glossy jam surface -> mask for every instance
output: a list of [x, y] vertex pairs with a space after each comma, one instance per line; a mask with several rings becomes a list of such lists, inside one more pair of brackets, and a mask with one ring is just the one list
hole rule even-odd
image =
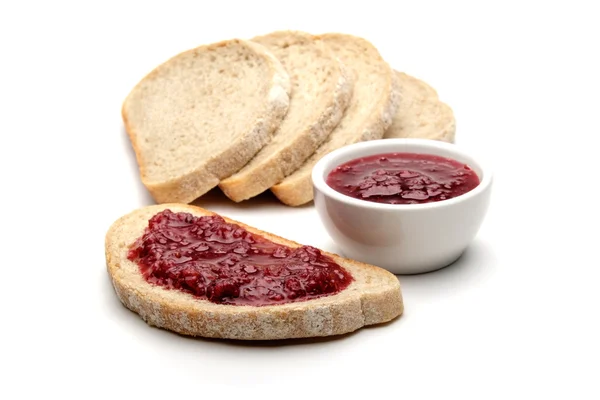
[[470, 167], [455, 160], [427, 154], [407, 153], [388, 153], [364, 157], [352, 160], [336, 167], [327, 177], [327, 184], [337, 191], [351, 197], [372, 202], [391, 204], [417, 204], [434, 202], [454, 198], [470, 191], [479, 185], [480, 181], [476, 173]]
[[218, 304], [263, 306], [308, 300], [336, 293], [346, 288], [353, 279], [349, 273], [317, 249], [307, 246], [292, 248], [274, 243], [260, 236], [252, 234], [240, 226], [226, 222], [219, 216], [196, 217], [188, 213], [176, 213], [165, 209], [151, 218], [143, 235], [130, 247], [128, 259], [137, 263], [144, 277], [149, 283], [183, 291]]

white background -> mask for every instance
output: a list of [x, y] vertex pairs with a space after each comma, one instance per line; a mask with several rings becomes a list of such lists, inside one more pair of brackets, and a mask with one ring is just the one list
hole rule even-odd
[[[599, 274], [600, 79], [598, 11], [582, 2], [436, 2], [326, 1], [264, 2], [255, 0], [237, 4], [225, 1], [203, 2], [2, 2], [0, 6], [1, 264], [0, 399], [13, 399], [58, 394], [65, 398], [281, 398], [363, 397], [461, 399], [530, 398], [599, 399]], [[468, 252], [457, 264], [435, 273], [401, 278], [406, 307], [403, 317], [383, 327], [365, 329], [338, 339], [271, 344], [253, 344], [186, 338], [153, 328], [120, 305], [107, 278], [104, 256], [104, 234], [115, 218], [152, 201], [138, 179], [137, 167], [120, 119], [120, 104], [134, 84], [159, 63], [189, 47], [235, 37], [248, 38], [278, 29], [299, 29], [314, 33], [338, 31], [362, 36], [373, 42], [393, 67], [428, 81], [453, 108], [457, 119], [457, 143], [476, 151], [494, 166], [496, 180], [489, 215]], [[236, 206], [215, 191], [199, 202], [205, 207], [300, 242], [337, 251], [319, 223], [313, 206], [287, 209], [269, 195]]]

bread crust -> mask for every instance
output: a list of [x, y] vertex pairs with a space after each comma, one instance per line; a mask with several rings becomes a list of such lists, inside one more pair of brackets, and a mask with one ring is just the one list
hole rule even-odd
[[[135, 153], [142, 182], [157, 203], [175, 202], [180, 203], [189, 203], [196, 199], [218, 185], [219, 181], [233, 174], [245, 165], [271, 138], [273, 133], [281, 122], [288, 110], [291, 88], [288, 74], [278, 60], [262, 45], [242, 39], [232, 39], [198, 47], [178, 54], [156, 68], [140, 81], [128, 96], [122, 106], [121, 113], [125, 128]], [[129, 115], [128, 109], [133, 96], [145, 82], [152, 81], [162, 68], [166, 68], [172, 60], [193, 52], [206, 51], [223, 46], [244, 46], [250, 49], [265, 59], [271, 70], [270, 79], [270, 90], [262, 112], [255, 119], [250, 130], [243, 133], [239, 140], [232, 142], [230, 146], [219, 154], [215, 154], [201, 165], [192, 167], [184, 173], [169, 180], [154, 181], [147, 173], [147, 167], [143, 158], [138, 141], [139, 132], [135, 122]]]
[[443, 141], [451, 143], [455, 142], [456, 123], [453, 111], [449, 105], [441, 101], [435, 89], [423, 81], [402, 72], [394, 71], [400, 83], [401, 91], [403, 96], [402, 105], [394, 116], [392, 124], [385, 133], [384, 138], [419, 138]]
[[[399, 281], [394, 275], [380, 268], [344, 258], [331, 253], [324, 252], [353, 275], [354, 280], [348, 288], [337, 294], [308, 301], [263, 307], [222, 305], [199, 299], [187, 293], [150, 284], [145, 281], [136, 264], [127, 259], [127, 251], [130, 244], [142, 234], [150, 217], [167, 208], [175, 212], [189, 212], [197, 216], [215, 214], [199, 207], [181, 204], [163, 204], [144, 207], [123, 216], [113, 223], [106, 234], [105, 247], [107, 270], [116, 293], [122, 304], [139, 315], [149, 325], [176, 332], [184, 335], [214, 338], [248, 340], [266, 340], [330, 336], [352, 332], [364, 326], [392, 321], [403, 313], [404, 305]], [[294, 242], [224, 217], [227, 222], [239, 225], [251, 232], [265, 237], [272, 241], [292, 247], [301, 246]]]

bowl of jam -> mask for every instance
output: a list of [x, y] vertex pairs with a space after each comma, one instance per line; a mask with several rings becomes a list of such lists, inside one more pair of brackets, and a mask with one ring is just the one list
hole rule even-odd
[[316, 164], [312, 172], [315, 207], [327, 231], [345, 256], [382, 267], [396, 274], [412, 274], [432, 271], [445, 267], [458, 259], [475, 237], [485, 217], [489, 205], [492, 183], [492, 173], [482, 162], [455, 144], [432, 140], [407, 138], [375, 140], [348, 145], [329, 153]]

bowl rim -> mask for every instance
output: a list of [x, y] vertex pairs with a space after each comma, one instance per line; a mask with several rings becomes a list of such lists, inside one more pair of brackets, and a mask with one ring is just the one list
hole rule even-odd
[[[365, 141], [347, 145], [332, 151], [320, 159], [312, 169], [311, 176], [314, 189], [333, 199], [356, 207], [386, 210], [405, 211], [435, 209], [449, 207], [468, 200], [479, 195], [487, 190], [493, 181], [493, 173], [489, 166], [478, 157], [456, 144], [430, 139], [404, 138], [391, 138]], [[374, 148], [381, 147], [389, 148], [381, 152], [394, 152], [393, 147], [400, 145], [414, 145], [434, 149], [442, 149], [459, 156], [472, 159], [481, 172], [481, 177], [479, 185], [470, 191], [454, 198], [429, 203], [415, 204], [394, 204], [378, 203], [354, 198], [338, 192], [327, 184], [325, 177], [326, 168], [334, 158], [344, 155], [353, 154], [352, 159], [359, 158]], [[411, 152], [409, 148], [402, 151]]]

